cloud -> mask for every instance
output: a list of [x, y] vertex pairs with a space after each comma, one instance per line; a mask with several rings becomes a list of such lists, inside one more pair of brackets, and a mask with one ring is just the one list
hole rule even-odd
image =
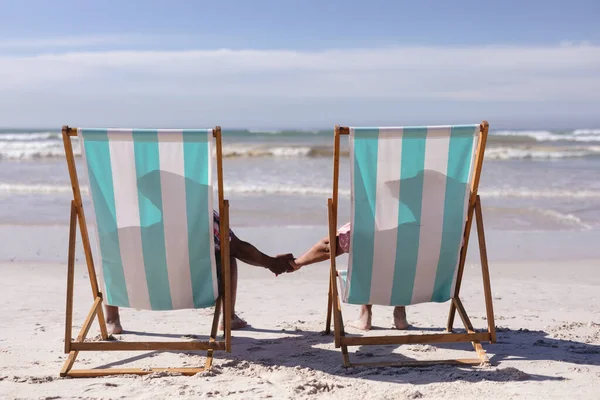
[[69, 52], [28, 56], [0, 56], [0, 90], [4, 95], [0, 107], [9, 99], [50, 99], [58, 93], [71, 93], [72, 98], [101, 110], [113, 98], [129, 104], [136, 103], [136, 109], [146, 105], [155, 110], [161, 105], [175, 103], [186, 109], [199, 104], [214, 110], [215, 101], [228, 105], [218, 109], [247, 114], [244, 104], [250, 102], [246, 107], [254, 109], [257, 105], [302, 104], [312, 101], [316, 104], [332, 104], [337, 101], [348, 104], [349, 99], [355, 99], [354, 106], [361, 103], [364, 114], [380, 115], [374, 107], [386, 102], [430, 104], [442, 109], [451, 102], [463, 102], [497, 104], [504, 103], [519, 104], [521, 108], [546, 103], [560, 113], [572, 103], [585, 104], [591, 109], [600, 104], [600, 47], [588, 43], [578, 44], [565, 43], [553, 46], [392, 47], [388, 48], [336, 49], [318, 51], [258, 50], [121, 51]]

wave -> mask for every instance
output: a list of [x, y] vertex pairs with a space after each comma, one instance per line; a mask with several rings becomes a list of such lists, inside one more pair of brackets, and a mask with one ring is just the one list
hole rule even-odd
[[320, 149], [318, 147], [304, 146], [281, 146], [277, 147], [259, 146], [251, 146], [236, 145], [232, 146], [224, 146], [223, 151], [223, 157], [266, 157], [270, 156], [275, 157], [302, 157], [311, 156]]
[[492, 139], [505, 137], [518, 138], [529, 138], [535, 141], [540, 142], [600, 142], [600, 129], [576, 129], [578, 130], [559, 132], [560, 131], [538, 130], [508, 130], [492, 131], [490, 135]]
[[[486, 159], [495, 160], [509, 160], [530, 159], [541, 160], [577, 158], [600, 156], [600, 146], [538, 147], [526, 146], [528, 147], [489, 146], [486, 152]], [[333, 153], [333, 148], [326, 146], [292, 145], [280, 146], [260, 145], [256, 146], [232, 145], [223, 147], [223, 157], [228, 158], [242, 158], [265, 157], [287, 158], [302, 157], [330, 157]], [[6, 141], [8, 142], [0, 142], [0, 159], [13, 160], [28, 160], [65, 157], [64, 151], [62, 142], [45, 141], [41, 142], [32, 141], [26, 142]], [[80, 147], [74, 143], [73, 149], [76, 157], [80, 156]], [[339, 154], [343, 157], [349, 157], [349, 152], [345, 150]]]
[[[576, 191], [555, 189], [541, 190], [534, 190], [526, 188], [492, 188], [479, 190], [479, 194], [484, 197], [495, 198], [533, 198], [556, 199], [600, 199], [600, 190], [582, 190]], [[289, 185], [236, 184], [232, 185], [226, 184], [224, 188], [226, 193], [231, 194], [262, 194], [285, 195], [326, 196], [330, 196], [333, 190], [329, 187], [320, 187]], [[63, 184], [38, 184], [0, 183], [0, 193], [27, 194], [52, 194], [71, 193], [71, 185]], [[350, 189], [339, 189], [339, 196], [350, 197]], [[81, 185], [81, 192], [88, 195], [89, 191], [87, 186]]]
[[[254, 145], [225, 145], [223, 148], [223, 156], [228, 158], [241, 157], [314, 157], [329, 156], [333, 154], [333, 148], [324, 146], [287, 145], [282, 146]], [[36, 141], [32, 140], [24, 141], [9, 140], [5, 141], [0, 141], [0, 159], [13, 160], [28, 160], [50, 158], [64, 157], [65, 153], [62, 141]], [[81, 150], [75, 139], [73, 145], [74, 156], [79, 157], [81, 154]], [[348, 156], [348, 152], [342, 152], [342, 156]]]
[[[233, 194], [268, 194], [291, 195], [325, 196], [331, 195], [332, 189], [323, 187], [309, 187], [290, 185], [274, 185], [244, 184], [240, 185], [237, 184], [233, 185], [225, 185], [224, 189], [226, 193]], [[0, 183], [0, 193], [27, 194], [52, 194], [71, 193], [72, 189], [70, 185], [27, 184], [9, 183]], [[350, 197], [350, 190], [339, 189], [339, 195]], [[82, 194], [89, 194], [89, 188], [82, 184], [80, 187]]]
[[37, 133], [10, 133], [0, 134], [0, 142], [7, 141], [32, 141], [49, 140], [51, 139], [56, 140], [61, 139], [61, 133], [49, 132], [41, 132]]
[[514, 198], [534, 198], [557, 199], [587, 199], [600, 198], [600, 190], [578, 190], [580, 191], [555, 189], [543, 190], [535, 190], [524, 188], [499, 188], [495, 189], [487, 189], [479, 190], [479, 194], [484, 197], [501, 198], [505, 198], [509, 197]]
[[554, 210], [549, 209], [531, 208], [530, 211], [537, 213], [543, 216], [554, 220], [567, 225], [571, 225], [586, 229], [590, 229], [593, 227], [586, 223], [580, 218], [574, 215], [569, 213], [565, 214]]
[[485, 159], [502, 160], [529, 159], [536, 159], [540, 160], [547, 159], [559, 159], [578, 158], [600, 156], [600, 146], [585, 146], [545, 147], [528, 147], [522, 148], [516, 147], [506, 147], [502, 146], [496, 147], [491, 146], [485, 150]]
[[[72, 189], [70, 185], [58, 185], [36, 184], [1, 183], [0, 184], [0, 192], [18, 194], [50, 194], [71, 193]], [[82, 194], [88, 194], [89, 192], [87, 186], [82, 185], [80, 187]]]
[[573, 135], [600, 135], [600, 129], [578, 129], [573, 131]]
[[[556, 159], [600, 156], [600, 129], [580, 129], [568, 132], [557, 132], [541, 130], [521, 131], [523, 130], [497, 131], [491, 134], [486, 153], [486, 158], [496, 160], [531, 159]], [[255, 135], [271, 136], [267, 139], [252, 139], [250, 143], [225, 143], [223, 147], [224, 157], [331, 157], [333, 150], [332, 145], [324, 145], [320, 139], [316, 145], [304, 139], [298, 144], [289, 144], [283, 139], [279, 141], [272, 136], [299, 135], [299, 131], [277, 131], [269, 132], [261, 131]], [[64, 152], [61, 133], [48, 131], [23, 133], [13, 132], [0, 133], [0, 159], [11, 160], [28, 160], [64, 157]], [[77, 138], [72, 138], [75, 156], [81, 156]], [[232, 135], [241, 138], [247, 137], [250, 131], [233, 131]], [[303, 136], [325, 132], [326, 131], [301, 131]], [[342, 150], [341, 157], [349, 156], [348, 150]]]
[[256, 136], [267, 135], [271, 136], [275, 135], [288, 136], [305, 136], [309, 134], [316, 135], [328, 134], [333, 134], [333, 129], [328, 130], [316, 129], [276, 129], [272, 130], [264, 129], [247, 129], [249, 130], [224, 131], [224, 134], [233, 136], [238, 135], [243, 135], [249, 133]]
[[[0, 141], [0, 159], [17, 160], [26, 160], [48, 158], [64, 157], [65, 153], [62, 141], [16, 141]], [[73, 151], [76, 156], [80, 156], [80, 147], [74, 144]]]

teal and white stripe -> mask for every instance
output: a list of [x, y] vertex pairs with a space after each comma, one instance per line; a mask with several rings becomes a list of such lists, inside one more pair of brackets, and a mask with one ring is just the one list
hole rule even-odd
[[141, 309], [162, 310], [209, 307], [213, 305], [218, 295], [218, 286], [214, 251], [213, 228], [212, 154], [213, 130], [163, 130], [79, 129], [79, 136], [90, 182], [92, 202], [95, 211], [100, 260], [99, 276], [103, 282], [106, 301], [111, 305]]
[[452, 298], [463, 235], [474, 162], [474, 156], [480, 125], [380, 128], [350, 128], [350, 136], [352, 195], [351, 214], [352, 230], [348, 272], [342, 292], [344, 301], [354, 304], [406, 305], [432, 301], [443, 302]]

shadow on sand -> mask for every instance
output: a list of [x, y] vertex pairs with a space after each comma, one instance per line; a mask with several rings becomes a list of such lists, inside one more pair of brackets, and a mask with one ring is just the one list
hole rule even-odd
[[[226, 373], [230, 369], [245, 369], [251, 365], [262, 366], [268, 371], [285, 367], [318, 371], [337, 376], [344, 376], [377, 381], [418, 384], [461, 381], [468, 382], [493, 381], [551, 381], [564, 380], [564, 377], [529, 374], [504, 364], [506, 360], [563, 362], [577, 365], [600, 366], [600, 346], [553, 338], [545, 331], [515, 330], [501, 328], [498, 332], [498, 342], [492, 345], [483, 343], [490, 357], [491, 367], [468, 367], [444, 365], [421, 367], [363, 367], [343, 368], [340, 349], [334, 349], [332, 337], [318, 332], [303, 331], [297, 328], [288, 331], [250, 328], [246, 331], [265, 333], [288, 334], [285, 338], [269, 339], [258, 339], [234, 335], [233, 354], [215, 353], [215, 373]], [[374, 346], [350, 348], [350, 357], [355, 361], [373, 361], [381, 359], [389, 361], [411, 361], [421, 359], [422, 351], [435, 351], [441, 349], [472, 352], [472, 346], [467, 343], [432, 345], [405, 345], [399, 353], [393, 352], [401, 346]], [[204, 336], [161, 334], [128, 331], [132, 333], [148, 336], [158, 336], [173, 339], [207, 340]], [[151, 352], [101, 366], [105, 368], [119, 366], [157, 355], [161, 352]], [[205, 352], [172, 352], [200, 364]], [[420, 331], [430, 330], [415, 328]]]

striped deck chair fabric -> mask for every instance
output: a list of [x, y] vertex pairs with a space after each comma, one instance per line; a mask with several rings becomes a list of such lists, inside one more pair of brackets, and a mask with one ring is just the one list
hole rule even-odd
[[347, 273], [340, 270], [341, 296], [344, 302], [355, 304], [372, 304], [398, 306], [427, 302], [445, 302], [453, 297], [467, 213], [471, 180], [480, 125], [464, 125], [459, 126], [406, 127], [402, 128], [350, 128], [351, 182], [351, 214], [352, 232]]
[[209, 307], [214, 305], [219, 293], [213, 239], [212, 130], [133, 130], [79, 129], [78, 134], [88, 175], [95, 217], [100, 261], [96, 267], [104, 289], [104, 299], [108, 305], [153, 310], [166, 310]]

